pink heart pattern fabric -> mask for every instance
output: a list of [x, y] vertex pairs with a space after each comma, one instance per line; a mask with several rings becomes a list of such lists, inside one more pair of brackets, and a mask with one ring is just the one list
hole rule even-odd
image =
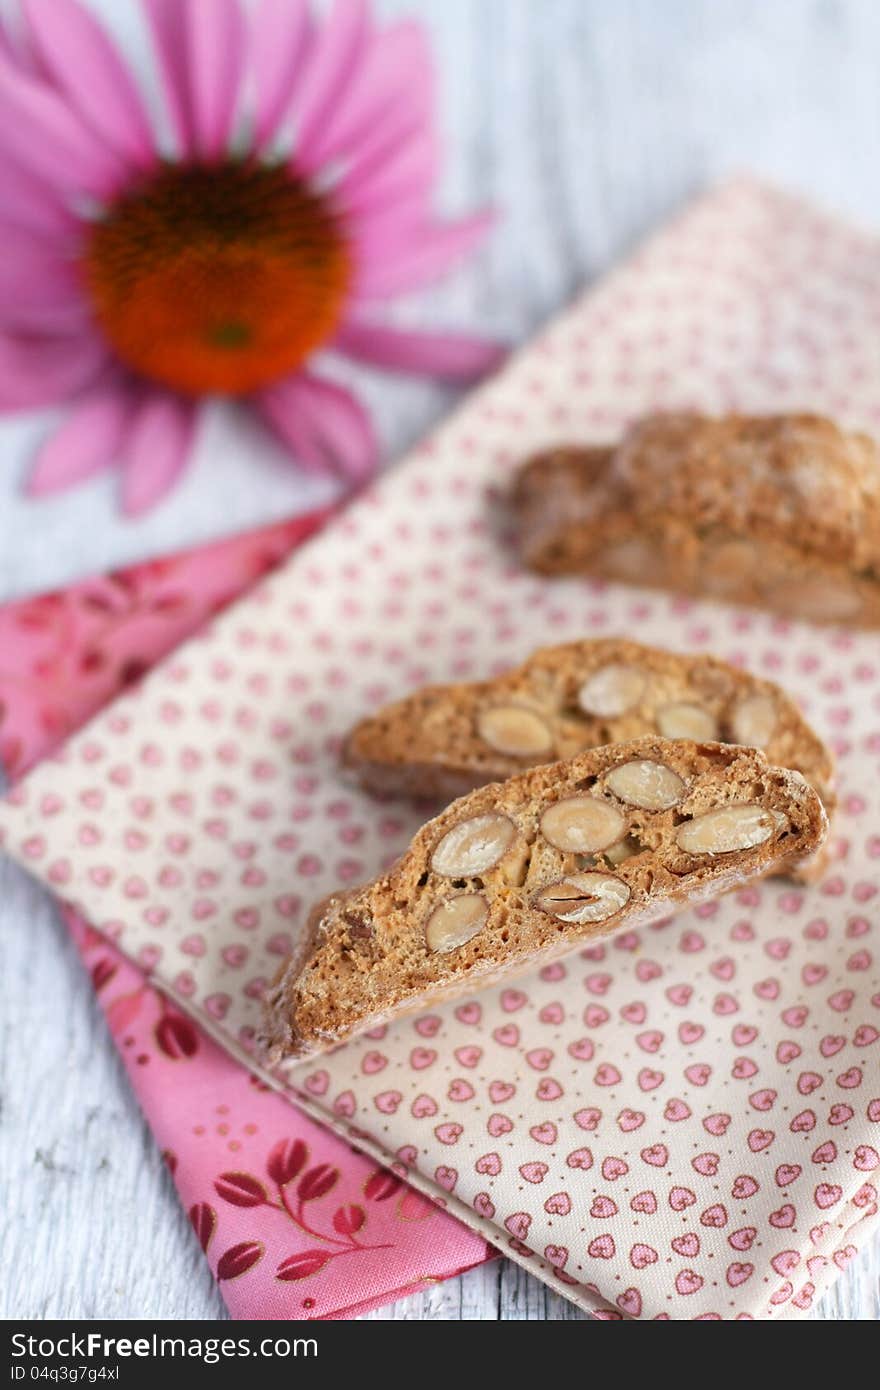
[[340, 782], [335, 756], [344, 731], [363, 712], [426, 681], [475, 677], [506, 667], [547, 641], [618, 632], [687, 650], [708, 649], [786, 684], [838, 750], [843, 795], [833, 863], [821, 884], [807, 889], [770, 881], [581, 953], [520, 982], [372, 1033], [319, 1060], [266, 1078], [379, 1161], [399, 1164], [412, 1183], [597, 1316], [713, 1319], [796, 1316], [807, 1309], [876, 1225], [880, 1130], [880, 991], [873, 903], [879, 884], [877, 764], [880, 747], [880, 667], [875, 636], [815, 630], [758, 614], [596, 584], [546, 581], [522, 572], [505, 534], [499, 494], [527, 451], [569, 438], [613, 439], [634, 415], [662, 407], [826, 410], [852, 426], [880, 430], [880, 365], [873, 350], [880, 316], [880, 248], [875, 241], [773, 190], [738, 181], [699, 202], [548, 329], [448, 423], [258, 589], [98, 719], [14, 791], [0, 818], [6, 848], [45, 880], [64, 873], [63, 894], [135, 960], [146, 951], [169, 994], [240, 1058], [251, 1057], [261, 993], [316, 897], [374, 872], [398, 852], [420, 820], [411, 805], [374, 801]]
[[[230, 1311], [235, 1318], [348, 1318], [495, 1256], [484, 1241], [423, 1197], [289, 1104], [208, 1037], [152, 983], [153, 952], [145, 948], [137, 968], [105, 937], [68, 910], [66, 920], [105, 1013], [110, 1031]], [[81, 583], [64, 590], [0, 607], [0, 757], [9, 776], [20, 775], [110, 699], [274, 566], [327, 518], [317, 513]], [[62, 812], [61, 798], [49, 793], [40, 808], [49, 818]], [[57, 892], [64, 890], [65, 872], [57, 866], [50, 880]], [[91, 813], [100, 811], [100, 796], [88, 795], [82, 803]], [[232, 945], [224, 954], [234, 962], [240, 949]]]

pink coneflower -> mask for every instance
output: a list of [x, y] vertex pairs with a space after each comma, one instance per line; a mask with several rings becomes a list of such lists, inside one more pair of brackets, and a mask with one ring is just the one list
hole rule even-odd
[[155, 47], [175, 147], [161, 151], [136, 83], [100, 25], [77, 0], [21, 0], [21, 32], [0, 34], [0, 408], [19, 409], [72, 401], [70, 412], [36, 457], [27, 487], [35, 495], [62, 488], [119, 463], [124, 511], [140, 513], [158, 500], [185, 468], [204, 396], [235, 396], [254, 409], [307, 469], [331, 468], [356, 481], [375, 468], [377, 449], [369, 416], [352, 393], [307, 365], [319, 348], [387, 369], [452, 377], [471, 377], [493, 364], [498, 348], [469, 336], [403, 331], [376, 322], [377, 304], [430, 282], [478, 244], [488, 224], [485, 212], [456, 223], [438, 223], [429, 207], [438, 161], [431, 64], [424, 33], [413, 21], [377, 28], [366, 0], [337, 0], [324, 23], [317, 22], [306, 0], [261, 0], [246, 16], [238, 0], [143, 0]]

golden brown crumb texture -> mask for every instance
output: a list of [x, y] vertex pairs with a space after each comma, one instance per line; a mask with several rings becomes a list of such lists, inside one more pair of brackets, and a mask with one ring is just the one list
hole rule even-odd
[[761, 748], [771, 763], [799, 771], [820, 794], [830, 815], [835, 805], [832, 755], [779, 685], [750, 675], [708, 655], [683, 655], [617, 638], [586, 640], [539, 650], [517, 669], [487, 682], [427, 687], [363, 720], [351, 732], [342, 751], [343, 764], [363, 787], [373, 792], [450, 799], [486, 782], [501, 781], [531, 766], [571, 756], [586, 749], [647, 735], [738, 743]]
[[586, 574], [762, 607], [790, 616], [820, 622], [880, 626], [880, 460], [875, 442], [863, 434], [844, 431], [829, 419], [808, 413], [760, 417], [730, 415], [716, 419], [690, 413], [650, 416], [630, 430], [618, 448], [559, 448], [533, 458], [521, 471], [512, 492], [522, 554], [528, 566], [549, 575]]
[[266, 1043], [272, 1058], [308, 1055], [394, 1017], [543, 964], [595, 938], [662, 917], [673, 905], [726, 891], [788, 860], [816, 851], [828, 827], [821, 801], [798, 773], [772, 766], [758, 750], [714, 743], [646, 738], [596, 749], [471, 792], [421, 829], [394, 869], [359, 890], [331, 897], [314, 911], [308, 939], [283, 970], [267, 999]]

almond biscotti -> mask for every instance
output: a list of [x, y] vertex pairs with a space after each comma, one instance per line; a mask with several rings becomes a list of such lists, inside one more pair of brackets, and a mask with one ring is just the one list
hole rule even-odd
[[522, 556], [529, 566], [547, 575], [589, 575], [757, 606], [814, 622], [880, 626], [880, 459], [876, 443], [864, 434], [847, 432], [821, 416], [799, 414], [759, 417], [732, 415], [717, 419], [686, 413], [651, 416], [635, 426], [617, 448], [561, 448], [533, 458], [519, 473], [512, 496]]
[[422, 828], [395, 867], [365, 887], [331, 897], [314, 910], [304, 941], [267, 994], [266, 1045], [273, 1061], [318, 1052], [391, 1019], [544, 964], [599, 937], [661, 918], [672, 906], [728, 891], [788, 860], [816, 852], [828, 825], [820, 799], [799, 773], [772, 766], [759, 751], [738, 746], [647, 738], [592, 750], [471, 792]]
[[541, 649], [515, 670], [483, 683], [429, 686], [361, 721], [349, 734], [342, 751], [342, 764], [368, 791], [450, 799], [486, 782], [504, 780], [529, 766], [571, 756], [585, 749], [647, 735], [733, 742], [762, 748], [771, 763], [799, 771], [820, 794], [830, 815], [834, 805], [832, 756], [791, 699], [778, 685], [743, 672], [709, 655], [679, 654], [621, 639], [593, 639]]

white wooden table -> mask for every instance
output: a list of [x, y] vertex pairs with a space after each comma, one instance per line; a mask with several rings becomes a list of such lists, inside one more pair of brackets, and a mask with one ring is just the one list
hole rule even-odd
[[[491, 200], [503, 215], [487, 255], [431, 295], [424, 318], [521, 339], [688, 196], [726, 172], [753, 169], [880, 228], [880, 183], [874, 175], [880, 114], [880, 6], [873, 0], [603, 0], [375, 0], [381, 15], [418, 11], [433, 30], [450, 158], [442, 196], [451, 210]], [[5, 863], [0, 870], [0, 1317], [223, 1317], [223, 1306], [131, 1093], [76, 955], [47, 896]], [[0, 598], [42, 589], [76, 576], [286, 515], [319, 497], [252, 432], [217, 418], [203, 442], [196, 467], [169, 503], [137, 525], [115, 516], [111, 481], [102, 479], [74, 494], [35, 507], [16, 495], [27, 451], [45, 420], [0, 422]], [[500, 1261], [372, 1315], [379, 1318], [564, 1319], [581, 1315], [518, 1268]], [[372, 379], [368, 387], [391, 458], [448, 408], [450, 395], [433, 387]], [[880, 1241], [851, 1266], [813, 1316], [869, 1320], [880, 1315]], [[133, 0], [94, 0], [134, 52], [142, 41]]]

